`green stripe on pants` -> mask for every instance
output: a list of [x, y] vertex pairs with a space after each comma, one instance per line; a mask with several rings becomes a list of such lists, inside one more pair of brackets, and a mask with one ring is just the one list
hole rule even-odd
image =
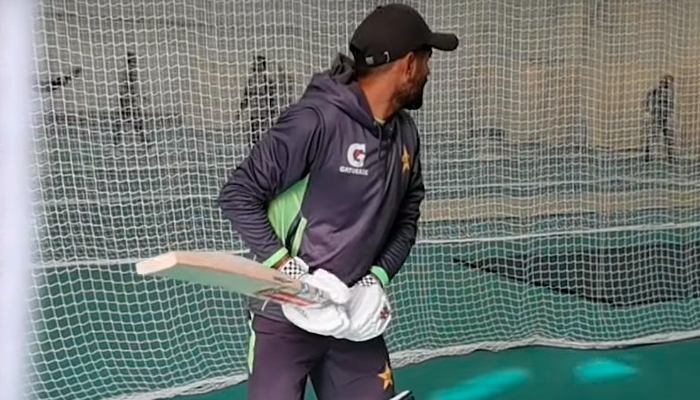
[[251, 312], [250, 318], [248, 324], [250, 332], [249, 342], [248, 347], [248, 358], [247, 358], [249, 374], [252, 374], [253, 370], [255, 346], [255, 342], [256, 338], [255, 332], [253, 329], [253, 320], [254, 316]]

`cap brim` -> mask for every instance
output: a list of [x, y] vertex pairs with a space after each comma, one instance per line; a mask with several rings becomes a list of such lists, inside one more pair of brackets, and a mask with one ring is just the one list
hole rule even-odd
[[429, 40], [426, 44], [430, 46], [435, 49], [443, 51], [452, 51], [456, 49], [459, 45], [459, 41], [456, 35], [452, 34], [442, 33], [432, 33]]

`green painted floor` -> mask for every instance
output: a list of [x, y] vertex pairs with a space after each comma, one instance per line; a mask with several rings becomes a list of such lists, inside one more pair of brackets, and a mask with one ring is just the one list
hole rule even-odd
[[[408, 264], [392, 285], [396, 301], [397, 317], [388, 336], [389, 348], [395, 352], [436, 347], [444, 348], [474, 343], [526, 340], [534, 334], [586, 343], [622, 341], [659, 334], [700, 330], [700, 295], [695, 268], [700, 248], [700, 230], [694, 227], [674, 230], [649, 232], [616, 231], [570, 237], [508, 239], [500, 243], [423, 244], [415, 248]], [[222, 376], [230, 376], [243, 372], [246, 358], [246, 312], [240, 296], [214, 288], [186, 287], [173, 282], [135, 277], [132, 263], [115, 266], [86, 266], [38, 271], [35, 277], [38, 290], [33, 308], [40, 311], [32, 342], [34, 397], [41, 400], [74, 400], [122, 398], [139, 393], [159, 391]], [[414, 390], [418, 400], [533, 399], [537, 400], [616, 399], [700, 399], [700, 340], [664, 345], [603, 352], [532, 348], [435, 360], [396, 371], [397, 388]], [[486, 259], [528, 260], [526, 264], [493, 271], [464, 264]], [[245, 400], [245, 385], [205, 396], [199, 400]], [[584, 377], [577, 373], [579, 369], [602, 358], [607, 364], [594, 364]], [[647, 301], [640, 305], [619, 306], [609, 300]], [[581, 262], [582, 254], [595, 254], [594, 262]], [[614, 380], [605, 383], [590, 377], [597, 374]], [[570, 258], [556, 258], [558, 268], [552, 268], [551, 260], [562, 255]], [[454, 227], [436, 227], [450, 235]], [[616, 249], [614, 253], [602, 258], [606, 249]], [[549, 254], [548, 263], [534, 263]], [[518, 273], [528, 272], [525, 283]], [[533, 285], [540, 280], [551, 285]]]
[[[411, 389], [417, 400], [630, 400], [700, 400], [700, 339], [665, 344], [644, 346], [613, 350], [573, 350], [537, 347], [521, 348], [495, 353], [481, 351], [464, 356], [439, 358], [394, 371], [398, 390]], [[245, 383], [228, 389], [200, 396], [184, 398], [180, 400], [234, 400], [247, 398]], [[313, 394], [307, 393], [307, 400], [316, 398]]]

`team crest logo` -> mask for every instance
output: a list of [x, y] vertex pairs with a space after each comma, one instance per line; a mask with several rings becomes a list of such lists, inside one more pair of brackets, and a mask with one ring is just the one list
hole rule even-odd
[[386, 391], [388, 389], [393, 386], [393, 373], [391, 369], [388, 364], [387, 362], [384, 369], [382, 373], [378, 374], [378, 376], [382, 381], [383, 385], [383, 389]]
[[402, 168], [402, 172], [409, 172], [411, 169], [411, 158], [405, 146], [403, 146], [403, 150], [401, 158]]

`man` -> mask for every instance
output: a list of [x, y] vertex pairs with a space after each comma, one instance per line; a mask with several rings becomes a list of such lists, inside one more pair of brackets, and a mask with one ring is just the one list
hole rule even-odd
[[252, 72], [249, 78], [240, 107], [241, 110], [248, 108], [250, 109], [249, 142], [251, 146], [256, 144], [260, 139], [264, 130], [266, 130], [269, 122], [272, 118], [272, 110], [276, 107], [275, 94], [275, 86], [270, 77], [267, 70], [267, 59], [263, 56], [257, 56], [252, 68]]
[[282, 65], [279, 64], [275, 80], [276, 84], [276, 88], [277, 97], [275, 114], [281, 114], [293, 101], [295, 80], [293, 75], [286, 72]]
[[[673, 157], [673, 138], [674, 134], [671, 125], [674, 108], [674, 77], [671, 75], [667, 75], [662, 78], [657, 86], [647, 94], [647, 111], [651, 114], [653, 126], [654, 134], [661, 133], [666, 149], [667, 156], [669, 160]], [[646, 137], [645, 155], [647, 161], [651, 161], [651, 147], [652, 137]]]
[[355, 61], [340, 54], [328, 71], [314, 76], [301, 99], [287, 110], [231, 176], [221, 191], [219, 203], [223, 213], [260, 262], [326, 291], [336, 304], [310, 309], [251, 301], [252, 328], [248, 400], [303, 400], [306, 380], [309, 376], [319, 400], [390, 400], [395, 394], [393, 375], [383, 334], [391, 318], [391, 307], [384, 289], [404, 264], [415, 242], [420, 205], [424, 197], [417, 127], [405, 109], [420, 109], [433, 48], [451, 52], [459, 44], [456, 35], [433, 33], [418, 12], [405, 5], [392, 4], [375, 9], [357, 28], [349, 45]]
[[122, 134], [126, 126], [130, 126], [138, 135], [141, 143], [147, 143], [146, 135], [144, 129], [144, 119], [141, 95], [139, 86], [138, 67], [137, 57], [135, 51], [127, 51], [127, 56], [126, 69], [120, 74], [119, 93], [119, 97], [121, 124], [117, 133], [114, 138], [115, 144], [122, 142]]
[[39, 86], [40, 91], [46, 93], [55, 91], [70, 84], [75, 78], [79, 77], [82, 73], [82, 67], [73, 67], [71, 74], [61, 76], [51, 79], [47, 81], [40, 81]]

